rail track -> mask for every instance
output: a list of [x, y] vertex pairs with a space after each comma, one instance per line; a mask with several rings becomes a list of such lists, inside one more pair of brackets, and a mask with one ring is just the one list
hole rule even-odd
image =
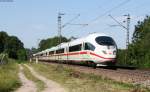
[[[114, 80], [120, 82], [127, 83], [131, 83], [135, 85], [142, 85], [142, 86], [150, 88], [150, 70], [137, 69], [125, 68], [117, 67], [117, 66], [112, 68], [102, 67], [98, 67], [95, 69], [91, 68], [93, 67], [81, 66], [77, 65], [63, 64], [63, 66], [72, 68], [73, 69], [76, 71], [84, 73], [90, 73], [101, 76], [102, 78], [106, 78]], [[45, 63], [58, 65], [58, 63], [46, 62]]]

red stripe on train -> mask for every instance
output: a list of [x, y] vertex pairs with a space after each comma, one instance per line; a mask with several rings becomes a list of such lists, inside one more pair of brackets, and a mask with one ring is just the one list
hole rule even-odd
[[[87, 51], [84, 51], [80, 52], [76, 52], [65, 54], [61, 54], [64, 55], [72, 55], [83, 54], [87, 54], [89, 53]], [[114, 58], [106, 58], [97, 54], [90, 52], [89, 55], [90, 54], [97, 57], [105, 59], [116, 59]]]
[[116, 59], [114, 58], [106, 58], [101, 56], [94, 53], [90, 52], [90, 54], [96, 56], [100, 58], [107, 59]]

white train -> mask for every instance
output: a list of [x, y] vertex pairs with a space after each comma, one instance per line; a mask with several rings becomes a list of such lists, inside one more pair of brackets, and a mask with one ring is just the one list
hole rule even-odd
[[59, 45], [55, 47], [50, 48], [35, 54], [33, 54], [33, 58], [36, 59], [43, 61], [55, 61], [67, 63], [73, 62], [74, 63], [81, 63], [89, 65], [95, 67], [101, 65], [111, 65], [116, 63], [117, 46], [114, 40], [109, 36], [104, 34], [98, 33], [94, 33], [82, 38], [71, 41], [66, 43], [62, 43]]

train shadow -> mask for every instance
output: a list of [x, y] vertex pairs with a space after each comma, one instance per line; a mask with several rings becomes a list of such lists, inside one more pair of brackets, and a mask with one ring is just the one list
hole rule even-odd
[[116, 67], [122, 69], [135, 70], [138, 68], [134, 66], [126, 66], [116, 65]]
[[117, 67], [115, 66], [98, 66], [97, 68], [107, 69], [116, 70], [117, 70]]
[[120, 69], [133, 70], [139, 69], [137, 67], [133, 66], [123, 66], [119, 65], [115, 65], [113, 66], [98, 66], [97, 68], [110, 69], [115, 70]]
[[[138, 68], [134, 66], [130, 66], [116, 65], [108, 65], [106, 66], [97, 66], [96, 68], [109, 69], [113, 70], [122, 69], [130, 70], [134, 70], [138, 69]], [[79, 66], [90, 67], [88, 65], [84, 64], [68, 63], [60, 62], [62, 63], [58, 62], [54, 61], [56, 62], [53, 61], [43, 61], [49, 63], [63, 64], [70, 65]], [[91, 68], [92, 68], [92, 67], [91, 66]]]

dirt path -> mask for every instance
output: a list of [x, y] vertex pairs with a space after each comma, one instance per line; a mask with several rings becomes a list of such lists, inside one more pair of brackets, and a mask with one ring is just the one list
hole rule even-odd
[[15, 91], [16, 92], [36, 92], [37, 90], [35, 83], [31, 81], [26, 78], [23, 72], [23, 68], [19, 63], [20, 72], [19, 73], [19, 77], [22, 83], [22, 86], [20, 88]]
[[[45, 83], [46, 87], [44, 90], [44, 91], [41, 92], [65, 92], [67, 91], [63, 88], [57, 83], [42, 76], [35, 71], [34, 70], [34, 69], [26, 64], [24, 64], [31, 72], [34, 76]], [[27, 92], [27, 91], [26, 90], [26, 92]], [[33, 92], [34, 92], [34, 91], [33, 90]]]

